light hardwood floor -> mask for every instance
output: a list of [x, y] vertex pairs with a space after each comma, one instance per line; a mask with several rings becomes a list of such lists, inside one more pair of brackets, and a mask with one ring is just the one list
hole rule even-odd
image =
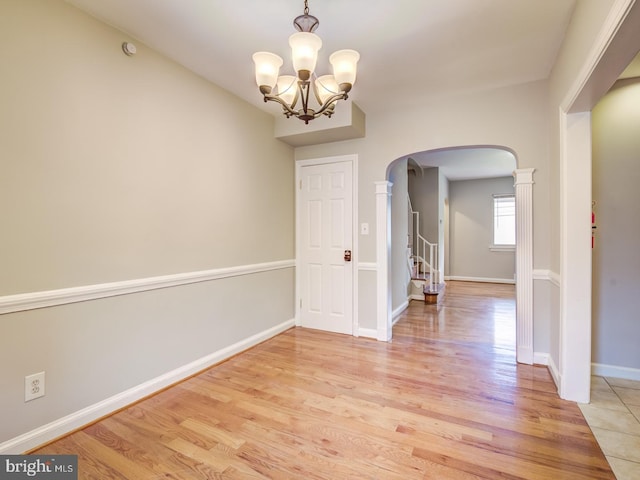
[[577, 405], [559, 399], [547, 368], [515, 364], [514, 286], [448, 282], [444, 303], [436, 306], [413, 301], [394, 327], [394, 341], [387, 343], [299, 328], [292, 329], [207, 371], [32, 453], [70, 453], [79, 455], [79, 479], [93, 479], [347, 479], [615, 479]]

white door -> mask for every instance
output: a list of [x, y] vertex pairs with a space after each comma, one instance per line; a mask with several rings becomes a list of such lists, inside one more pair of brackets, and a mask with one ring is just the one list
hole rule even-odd
[[347, 334], [353, 334], [353, 262], [349, 260], [353, 247], [352, 241], [353, 233], [352, 163], [348, 161], [305, 166], [300, 168], [299, 198], [298, 202], [299, 216], [298, 264], [300, 296], [300, 324], [306, 327]]

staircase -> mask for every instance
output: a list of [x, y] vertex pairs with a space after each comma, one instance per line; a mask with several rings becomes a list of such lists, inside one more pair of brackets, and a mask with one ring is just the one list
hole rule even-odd
[[410, 275], [412, 283], [417, 287], [421, 288], [424, 296], [424, 300], [425, 304], [438, 304], [443, 299], [445, 284], [442, 282], [432, 281], [432, 279], [437, 277], [437, 270], [433, 278], [430, 273], [424, 272], [421, 267], [421, 262], [416, 262], [411, 253], [411, 249], [408, 249], [409, 267]]
[[407, 254], [407, 262], [409, 274], [414, 285], [422, 287], [425, 304], [438, 304], [444, 295], [444, 290], [445, 284], [438, 279], [440, 275], [438, 267], [438, 244], [430, 243], [419, 233], [420, 221], [420, 214], [412, 209], [410, 198], [407, 196], [408, 204], [409, 228]]

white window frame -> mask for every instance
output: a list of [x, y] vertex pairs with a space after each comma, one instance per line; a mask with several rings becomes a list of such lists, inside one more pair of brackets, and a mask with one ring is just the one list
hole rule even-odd
[[[492, 243], [490, 246], [490, 251], [515, 251], [516, 247], [515, 230], [515, 194], [494, 194], [492, 197]], [[514, 210], [513, 214], [514, 218], [514, 240], [513, 244], [498, 244], [495, 242], [496, 226], [496, 211], [497, 201], [510, 197], [513, 201]]]

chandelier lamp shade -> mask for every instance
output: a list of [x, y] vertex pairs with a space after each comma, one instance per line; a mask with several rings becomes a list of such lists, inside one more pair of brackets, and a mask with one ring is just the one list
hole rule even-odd
[[[314, 33], [319, 24], [318, 18], [309, 15], [308, 0], [304, 0], [304, 13], [294, 19], [293, 24], [297, 31], [289, 37], [289, 44], [291, 48], [293, 68], [297, 75], [279, 75], [284, 60], [279, 56], [269, 52], [256, 52], [252, 57], [255, 64], [255, 75], [257, 84], [265, 102], [272, 101], [280, 104], [286, 117], [296, 117], [308, 124], [311, 120], [323, 115], [330, 117], [334, 112], [336, 103], [340, 100], [346, 100], [356, 80], [357, 63], [360, 56], [356, 50], [338, 50], [328, 57], [334, 74], [316, 76], [315, 71], [319, 51], [322, 46], [322, 39]], [[310, 97], [316, 103], [310, 104]]]

